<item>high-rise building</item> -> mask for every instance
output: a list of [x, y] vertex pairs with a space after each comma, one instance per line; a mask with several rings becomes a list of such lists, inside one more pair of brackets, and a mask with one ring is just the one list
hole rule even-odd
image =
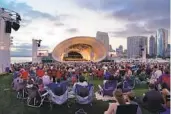
[[166, 51], [168, 44], [167, 46], [168, 42], [168, 31], [164, 29], [160, 28], [162, 29], [158, 29], [156, 34], [157, 44], [157, 56], [163, 57], [164, 56], [165, 56]]
[[138, 58], [142, 57], [142, 50], [145, 46], [146, 50], [146, 55], [148, 51], [147, 50], [148, 48], [147, 37], [143, 36], [130, 36], [132, 37], [128, 37], [127, 40], [127, 57], [130, 58]]
[[123, 46], [121, 45], [117, 48], [116, 49], [116, 54], [121, 57], [123, 54]]
[[121, 44], [119, 47], [120, 53], [123, 53], [123, 46]]
[[126, 54], [127, 54], [127, 49], [125, 49], [123, 53]]
[[168, 44], [166, 51], [165, 57], [170, 57], [171, 52], [170, 48], [170, 44]]
[[149, 40], [149, 55], [152, 56], [156, 56], [156, 51], [157, 45], [156, 44], [156, 40], [154, 36], [151, 36]]
[[107, 51], [108, 53], [109, 51], [109, 38], [108, 33], [104, 32], [102, 32], [98, 31], [96, 34], [96, 39], [100, 41], [104, 44]]

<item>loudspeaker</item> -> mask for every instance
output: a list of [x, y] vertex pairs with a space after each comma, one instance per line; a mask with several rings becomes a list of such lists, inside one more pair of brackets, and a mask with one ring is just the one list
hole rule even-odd
[[12, 23], [12, 27], [16, 32], [20, 27], [20, 25], [18, 23], [14, 22]]
[[40, 43], [38, 43], [38, 47], [40, 47]]
[[11, 22], [10, 21], [6, 21], [5, 24], [6, 25], [5, 28], [5, 32], [7, 33], [11, 33]]

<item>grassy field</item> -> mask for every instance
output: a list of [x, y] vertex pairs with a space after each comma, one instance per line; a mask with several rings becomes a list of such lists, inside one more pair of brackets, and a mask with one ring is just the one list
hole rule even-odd
[[[0, 114], [57, 114], [55, 113], [62, 114], [73, 114], [81, 107], [83, 107], [87, 114], [103, 114], [104, 112], [108, 107], [108, 102], [99, 101], [95, 100], [93, 101], [93, 105], [92, 107], [90, 106], [85, 105], [85, 106], [81, 106], [71, 101], [70, 103], [71, 105], [70, 109], [69, 107], [68, 109], [66, 105], [60, 106], [55, 105], [55, 106], [52, 111], [51, 109], [50, 111], [49, 104], [46, 104], [44, 105], [40, 108], [33, 108], [26, 106], [26, 105], [25, 101], [20, 100], [16, 98], [16, 94], [15, 92], [11, 90], [11, 82], [12, 80], [11, 75], [7, 75], [5, 76], [0, 76]], [[143, 94], [143, 93], [148, 90], [145, 88], [137, 88], [134, 90], [136, 95], [139, 96]], [[97, 90], [97, 85], [102, 83], [102, 81], [100, 80], [97, 80], [93, 81], [93, 82], [95, 86], [95, 90]]]

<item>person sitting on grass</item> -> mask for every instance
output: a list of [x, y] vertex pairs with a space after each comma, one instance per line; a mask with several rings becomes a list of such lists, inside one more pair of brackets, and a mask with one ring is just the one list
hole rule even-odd
[[110, 103], [107, 111], [104, 112], [104, 114], [116, 114], [118, 104], [119, 105], [129, 104], [129, 102], [126, 102], [123, 95], [122, 90], [119, 89], [114, 92], [114, 96], [116, 100], [116, 102], [114, 103]]

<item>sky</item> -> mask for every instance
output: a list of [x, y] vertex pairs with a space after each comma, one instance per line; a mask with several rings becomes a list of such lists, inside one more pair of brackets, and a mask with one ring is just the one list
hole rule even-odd
[[32, 39], [42, 39], [42, 48], [48, 49], [51, 52], [55, 46], [64, 40], [74, 36], [91, 36], [95, 37], [97, 31], [107, 32], [109, 36], [111, 44], [114, 50], [122, 44], [125, 50], [127, 46], [127, 37], [140, 35], [150, 37], [151, 35], [155, 35], [157, 29], [160, 28], [170, 29], [170, 4], [169, 0], [0, 0], [0, 7], [4, 7], [17, 12], [21, 15], [22, 20], [20, 29], [17, 31], [12, 31], [11, 37], [12, 36], [14, 37], [11, 55], [14, 56], [20, 55], [27, 56], [31, 56], [31, 47]]

